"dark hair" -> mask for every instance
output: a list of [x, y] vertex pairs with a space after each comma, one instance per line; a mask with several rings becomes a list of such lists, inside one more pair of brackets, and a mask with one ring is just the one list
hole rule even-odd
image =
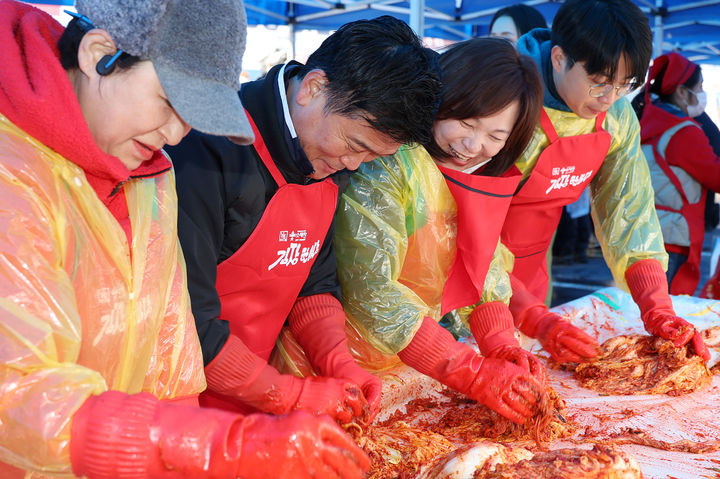
[[[678, 85], [670, 92], [665, 94], [661, 92], [661, 87], [664, 76], [667, 70], [668, 64], [662, 69], [658, 73], [649, 85], [649, 90], [651, 94], [656, 94], [660, 102], [667, 103], [671, 103], [671, 98], [677, 87], [682, 86], [692, 89], [701, 81], [701, 66], [693, 63], [694, 69], [692, 73], [684, 83]], [[632, 105], [638, 118], [641, 119], [646, 103], [645, 94], [648, 84], [632, 99]]]
[[547, 28], [547, 22], [541, 13], [535, 8], [531, 6], [523, 4], [515, 4], [500, 9], [495, 13], [488, 27], [488, 33], [491, 31], [494, 24], [497, 19], [503, 16], [509, 16], [513, 21], [518, 31], [518, 37], [535, 28]]
[[[526, 147], [539, 120], [543, 97], [543, 89], [541, 79], [534, 61], [529, 56], [518, 54], [511, 42], [501, 38], [486, 37], [477, 38], [454, 44], [439, 56], [443, 74], [442, 101], [435, 120], [455, 119], [459, 120], [478, 117], [486, 117], [502, 110], [515, 100], [519, 102], [518, 118], [503, 148], [486, 167], [475, 173], [487, 176], [499, 176], [509, 169]], [[441, 161], [451, 156], [439, 147], [433, 137], [425, 146], [432, 158]]]
[[424, 143], [432, 136], [432, 126], [439, 101], [441, 76], [437, 53], [423, 46], [419, 38], [406, 23], [389, 16], [382, 16], [372, 20], [361, 20], [345, 24], [326, 39], [316, 51], [311, 54], [299, 73], [300, 79], [312, 69], [321, 69], [327, 77], [327, 97], [326, 112], [341, 114], [348, 117], [362, 117], [377, 130], [402, 143], [416, 142]]
[[[75, 69], [79, 67], [78, 60], [78, 53], [80, 44], [84, 35], [89, 31], [81, 27], [79, 19], [75, 16], [68, 24], [63, 33], [58, 41], [58, 47], [60, 54], [60, 60], [62, 67], [66, 70]], [[115, 62], [117, 71], [130, 68], [141, 60], [139, 57], [123, 52]]]
[[574, 62], [583, 62], [586, 72], [590, 75], [602, 74], [614, 80], [620, 59], [625, 58], [630, 75], [640, 83], [644, 80], [652, 54], [652, 34], [647, 16], [630, 0], [566, 0], [555, 15], [552, 25], [552, 45], [559, 45], [569, 58], [568, 68], [572, 67]]

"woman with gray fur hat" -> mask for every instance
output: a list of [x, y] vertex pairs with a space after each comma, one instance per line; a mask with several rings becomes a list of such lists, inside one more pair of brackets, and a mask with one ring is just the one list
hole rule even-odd
[[176, 478], [297, 477], [360, 477], [369, 460], [332, 420], [300, 412], [280, 417], [235, 414], [197, 407], [197, 396], [205, 387], [202, 358], [187, 293], [185, 265], [177, 239], [177, 202], [173, 167], [161, 148], [178, 143], [190, 128], [248, 143], [253, 137], [236, 92], [245, 40], [245, 15], [241, 0], [77, 1], [78, 13], [65, 30], [48, 15], [28, 5], [10, 0], [0, 1], [0, 233], [0, 477]]

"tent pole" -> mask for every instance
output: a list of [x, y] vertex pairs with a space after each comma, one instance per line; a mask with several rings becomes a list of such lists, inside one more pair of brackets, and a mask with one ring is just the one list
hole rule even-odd
[[289, 39], [291, 47], [291, 59], [296, 60], [296, 19], [295, 4], [292, 2], [287, 2], [287, 9], [288, 21], [287, 23], [289, 27]]
[[289, 27], [289, 37], [291, 48], [291, 59], [296, 59], [296, 29], [294, 24], [290, 24]]
[[664, 0], [656, 0], [655, 3], [656, 7], [653, 12], [654, 17], [653, 40], [653, 58], [656, 58], [663, 53], [663, 41], [664, 31], [663, 18], [661, 14], [661, 10]]
[[424, 38], [424, 12], [425, 0], [410, 0], [410, 26], [421, 39]]

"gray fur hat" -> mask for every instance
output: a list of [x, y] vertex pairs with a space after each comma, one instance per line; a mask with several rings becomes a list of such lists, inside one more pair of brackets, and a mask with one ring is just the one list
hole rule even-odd
[[107, 30], [120, 50], [143, 59], [151, 60], [169, 100], [182, 119], [195, 129], [209, 134], [228, 137], [236, 143], [245, 144], [253, 143], [253, 134], [237, 92], [246, 40], [247, 20], [242, 0], [76, 0], [76, 10], [90, 19], [96, 27]]

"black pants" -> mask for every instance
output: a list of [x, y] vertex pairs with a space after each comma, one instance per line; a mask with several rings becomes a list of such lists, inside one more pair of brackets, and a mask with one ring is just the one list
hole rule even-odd
[[565, 208], [563, 208], [562, 216], [559, 222], [553, 247], [553, 256], [571, 256], [585, 257], [589, 243], [591, 228], [591, 222], [590, 215], [584, 215], [574, 219], [570, 217]]

